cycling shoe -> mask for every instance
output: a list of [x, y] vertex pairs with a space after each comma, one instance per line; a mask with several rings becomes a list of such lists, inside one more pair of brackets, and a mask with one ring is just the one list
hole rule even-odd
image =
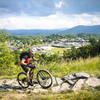
[[32, 82], [29, 82], [27, 83], [31, 86], [33, 86]]

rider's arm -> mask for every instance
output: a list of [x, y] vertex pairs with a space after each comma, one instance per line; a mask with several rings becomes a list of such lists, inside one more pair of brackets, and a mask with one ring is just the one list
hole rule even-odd
[[38, 61], [38, 59], [34, 57], [33, 58], [34, 61]]
[[20, 62], [21, 65], [27, 65], [25, 62], [25, 61], [24, 57]]

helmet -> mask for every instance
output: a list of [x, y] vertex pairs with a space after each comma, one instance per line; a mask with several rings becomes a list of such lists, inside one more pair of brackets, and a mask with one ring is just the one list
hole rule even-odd
[[36, 51], [36, 49], [34, 48], [30, 48], [29, 51], [30, 53], [34, 54]]

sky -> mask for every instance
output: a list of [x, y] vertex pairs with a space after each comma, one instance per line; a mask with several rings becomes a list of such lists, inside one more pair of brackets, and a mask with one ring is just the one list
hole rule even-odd
[[79, 25], [100, 25], [100, 0], [0, 0], [0, 29], [37, 29], [57, 29], [70, 28]]

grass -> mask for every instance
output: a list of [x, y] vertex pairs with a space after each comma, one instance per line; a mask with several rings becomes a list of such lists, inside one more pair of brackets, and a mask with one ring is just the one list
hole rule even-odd
[[64, 77], [62, 76], [74, 73], [83, 72], [90, 74], [92, 76], [96, 76], [100, 75], [100, 58], [98, 55], [97, 57], [91, 58], [84, 59], [86, 60], [80, 58], [79, 60], [71, 61], [70, 62], [62, 61], [58, 63], [57, 62], [53, 62], [49, 64], [44, 65], [46, 64], [44, 64], [40, 65], [41, 70], [42, 69], [46, 69], [50, 71], [53, 75], [53, 76], [60, 77]]
[[48, 52], [53, 53], [57, 53], [62, 54], [65, 49], [66, 51], [66, 48], [61, 48], [53, 47], [53, 49], [49, 50], [48, 51]]
[[100, 91], [94, 90], [89, 89], [91, 90], [86, 91], [88, 90], [74, 91], [66, 91], [62, 93], [52, 93], [48, 92], [44, 93], [32, 93], [24, 92], [20, 93], [16, 91], [8, 92], [9, 91], [4, 91], [0, 92], [0, 100], [99, 100], [100, 98]]
[[[52, 62], [48, 64], [38, 64], [40, 69], [49, 70], [49, 71], [53, 76], [58, 77], [62, 77], [66, 75], [72, 74], [73, 73], [84, 72], [90, 74], [92, 76], [99, 76], [100, 74], [100, 57], [98, 56], [93, 58], [81, 59], [81, 58], [78, 60], [68, 62], [66, 61], [56, 62]], [[13, 79], [11, 78], [16, 78], [18, 73], [24, 70], [21, 69], [21, 67], [18, 67], [14, 68], [12, 71], [11, 69], [11, 74], [13, 70], [13, 74], [9, 75], [5, 73], [0, 76], [0, 78], [8, 78]], [[6, 69], [5, 71], [7, 71]], [[1, 75], [1, 71], [0, 73]]]

